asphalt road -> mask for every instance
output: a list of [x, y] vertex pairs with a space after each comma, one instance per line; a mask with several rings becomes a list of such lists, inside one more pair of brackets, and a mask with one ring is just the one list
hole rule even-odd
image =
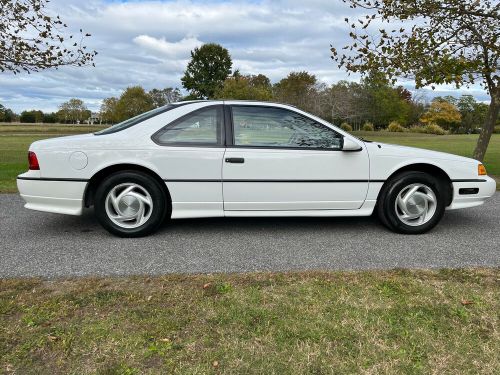
[[0, 194], [0, 277], [53, 277], [127, 275], [155, 275], [169, 273], [204, 273], [260, 271], [370, 269], [459, 267], [500, 267], [500, 232], [499, 228], [500, 194], [497, 193], [487, 204], [476, 208], [447, 212], [441, 223], [430, 233], [417, 236], [408, 236], [391, 233], [372, 218], [245, 218], [196, 219], [172, 221], [153, 236], [137, 239], [123, 239], [112, 236], [102, 229], [94, 219], [92, 210], [86, 211], [82, 217], [76, 217], [36, 212], [24, 209], [22, 201], [17, 195]]

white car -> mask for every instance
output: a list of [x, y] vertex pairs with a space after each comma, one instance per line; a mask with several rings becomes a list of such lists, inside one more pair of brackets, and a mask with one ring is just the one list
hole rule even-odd
[[29, 171], [17, 177], [18, 188], [29, 209], [80, 216], [84, 207], [93, 206], [98, 220], [110, 233], [126, 237], [142, 236], [154, 232], [166, 219], [211, 217], [290, 216], [310, 217], [369, 216], [375, 211], [386, 226], [397, 232], [412, 234], [427, 232], [439, 222], [445, 210], [477, 206], [493, 195], [496, 189], [496, 182], [487, 176], [484, 166], [476, 160], [444, 153], [362, 140], [319, 118], [291, 106], [264, 102], [240, 101], [191, 101], [172, 104], [148, 112], [96, 133], [56, 138], [34, 142], [29, 149]]

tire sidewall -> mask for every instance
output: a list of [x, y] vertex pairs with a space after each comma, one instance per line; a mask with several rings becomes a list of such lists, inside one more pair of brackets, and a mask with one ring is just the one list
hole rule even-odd
[[[113, 234], [123, 237], [137, 237], [144, 236], [153, 232], [161, 225], [165, 218], [167, 211], [167, 202], [165, 194], [162, 188], [155, 179], [144, 173], [133, 171], [124, 171], [115, 173], [106, 178], [99, 186], [96, 191], [94, 208], [96, 217], [104, 228]], [[123, 228], [114, 223], [108, 216], [105, 207], [105, 201], [108, 194], [114, 187], [123, 183], [136, 183], [146, 190], [150, 195], [153, 203], [153, 207], [151, 215], [147, 221], [142, 225], [136, 228]]]
[[[445, 197], [443, 193], [443, 189], [439, 180], [428, 174], [423, 172], [409, 172], [397, 177], [392, 184], [388, 188], [384, 202], [384, 209], [386, 219], [394, 230], [401, 233], [410, 234], [417, 234], [424, 233], [433, 228], [441, 219], [444, 213], [445, 207]], [[419, 226], [411, 226], [404, 223], [398, 218], [395, 207], [398, 194], [406, 187], [414, 183], [420, 183], [426, 185], [432, 190], [436, 197], [436, 210], [433, 217], [427, 222]]]

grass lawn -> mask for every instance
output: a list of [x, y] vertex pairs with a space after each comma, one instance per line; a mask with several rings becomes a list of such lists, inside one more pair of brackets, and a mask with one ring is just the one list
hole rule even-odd
[[118, 374], [166, 373], [203, 374], [215, 373], [247, 374], [407, 373], [416, 374], [496, 374], [500, 366], [500, 345], [499, 318], [500, 304], [500, 269], [480, 270], [401, 271], [178, 276], [63, 280], [0, 280], [0, 372], [26, 374], [85, 373]]
[[[99, 126], [75, 125], [0, 125], [0, 192], [17, 192], [15, 177], [27, 169], [27, 150], [30, 144], [36, 140], [65, 135], [94, 132], [103, 128]], [[372, 132], [353, 132], [354, 135], [377, 141], [431, 149], [471, 157], [478, 135], [452, 135], [440, 136], [423, 134], [407, 133]], [[485, 164], [490, 175], [500, 176], [500, 134], [493, 134], [485, 160]]]

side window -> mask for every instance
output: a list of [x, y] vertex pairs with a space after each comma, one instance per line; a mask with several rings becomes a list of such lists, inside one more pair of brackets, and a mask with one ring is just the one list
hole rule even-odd
[[342, 136], [338, 133], [322, 124], [299, 114], [285, 109], [277, 108], [250, 106], [246, 107], [242, 106], [232, 106], [234, 130], [234, 144], [240, 146], [248, 146], [298, 148], [341, 149], [342, 143]]
[[213, 106], [198, 110], [186, 115], [166, 126], [154, 135], [153, 138], [156, 142], [162, 145], [221, 145], [222, 119], [222, 106]]

